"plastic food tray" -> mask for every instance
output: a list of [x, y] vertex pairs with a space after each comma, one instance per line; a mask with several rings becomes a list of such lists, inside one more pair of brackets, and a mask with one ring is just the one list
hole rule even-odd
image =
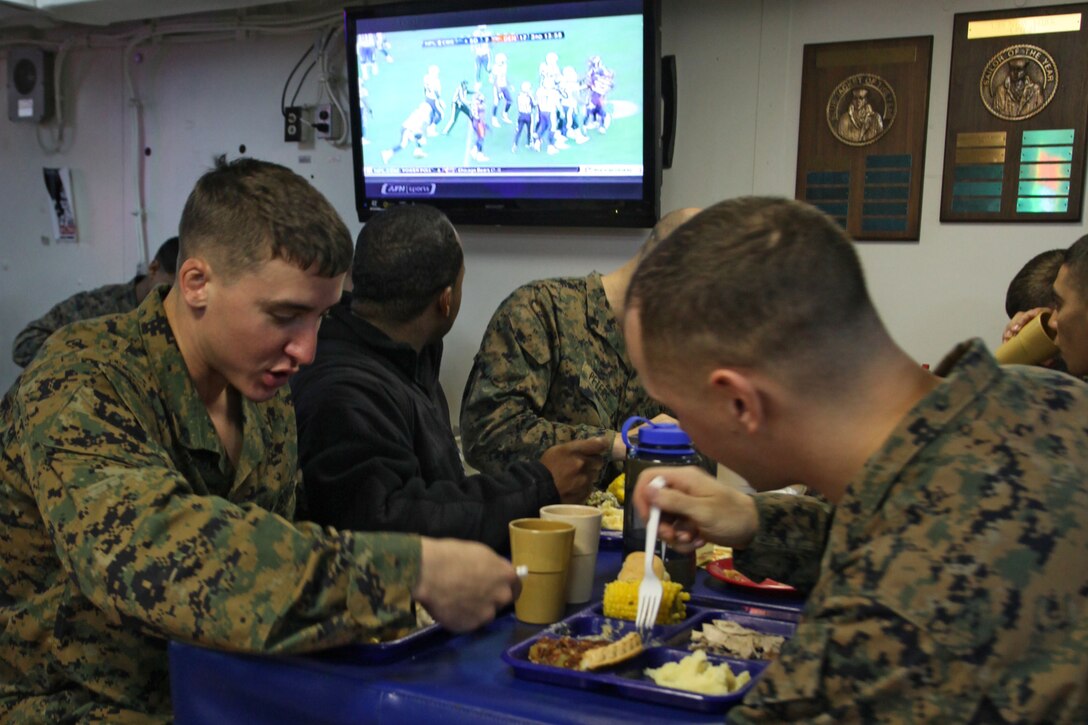
[[415, 630], [400, 638], [373, 644], [353, 644], [328, 651], [327, 656], [340, 662], [347, 662], [366, 665], [387, 663], [402, 659], [429, 645], [438, 638], [445, 635], [446, 631], [437, 623]]
[[621, 548], [623, 544], [623, 534], [622, 530], [616, 530], [602, 529], [600, 535], [600, 544], [601, 548], [608, 548], [610, 549]]
[[760, 582], [756, 582], [734, 568], [734, 560], [730, 557], [707, 563], [706, 570], [709, 575], [730, 585], [743, 587], [768, 593], [779, 594], [786, 596], [803, 596], [798, 590], [791, 586], [769, 579], [765, 579]]
[[[605, 692], [640, 700], [703, 712], [723, 712], [741, 700], [753, 684], [748, 684], [739, 691], [725, 695], [707, 695], [661, 686], [642, 673], [644, 669], [658, 667], [667, 662], [676, 662], [693, 653], [688, 647], [692, 630], [703, 623], [719, 619], [730, 619], [757, 631], [790, 637], [796, 629], [796, 624], [790, 621], [757, 617], [734, 610], [711, 608], [688, 604], [688, 618], [676, 624], [655, 626], [643, 652], [633, 659], [599, 671], [587, 672], [532, 663], [528, 658], [530, 647], [542, 636], [592, 637], [603, 635], [613, 641], [634, 630], [634, 622], [603, 617], [599, 604], [575, 614], [506, 650], [501, 658], [513, 667], [515, 675], [520, 678], [575, 688]], [[754, 682], [769, 663], [765, 661], [737, 659], [709, 654], [707, 658], [712, 665], [727, 664], [735, 675], [748, 671]]]

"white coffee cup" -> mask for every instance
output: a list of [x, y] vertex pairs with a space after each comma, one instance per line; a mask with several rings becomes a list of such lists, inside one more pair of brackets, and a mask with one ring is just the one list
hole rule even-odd
[[592, 506], [565, 504], [555, 504], [542, 507], [539, 512], [542, 519], [560, 521], [572, 524], [575, 529], [567, 586], [567, 603], [585, 603], [591, 598], [600, 536], [602, 511]]

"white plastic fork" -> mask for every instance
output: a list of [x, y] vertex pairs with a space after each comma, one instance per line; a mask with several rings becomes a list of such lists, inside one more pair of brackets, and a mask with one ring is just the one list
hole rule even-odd
[[[657, 619], [663, 594], [663, 584], [654, 571], [653, 564], [661, 512], [657, 505], [651, 506], [646, 528], [644, 574], [639, 587], [636, 620], [636, 627], [645, 642]], [[653, 489], [661, 489], [666, 483], [664, 477], [656, 476], [648, 485]]]

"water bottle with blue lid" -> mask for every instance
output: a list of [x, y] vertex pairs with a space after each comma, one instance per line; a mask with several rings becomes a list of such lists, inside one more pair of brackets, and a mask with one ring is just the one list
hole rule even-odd
[[[647, 468], [663, 466], [702, 466], [703, 460], [695, 449], [689, 436], [676, 423], [655, 423], [643, 417], [634, 416], [626, 420], [621, 429], [622, 439], [627, 447], [627, 456], [625, 464], [625, 489], [623, 543], [624, 555], [645, 549], [646, 524], [634, 507], [633, 494], [639, 475]], [[672, 580], [690, 588], [694, 580], [694, 554], [683, 554], [666, 548], [663, 560]], [[631, 429], [641, 425], [633, 441], [629, 436]]]

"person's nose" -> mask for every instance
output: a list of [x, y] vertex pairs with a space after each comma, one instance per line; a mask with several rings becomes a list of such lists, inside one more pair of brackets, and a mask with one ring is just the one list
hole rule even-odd
[[1053, 336], [1056, 340], [1058, 333], [1058, 328], [1057, 315], [1052, 313], [1048, 316], [1047, 325], [1053, 334]]
[[304, 331], [290, 340], [285, 348], [285, 353], [298, 365], [308, 365], [313, 361], [316, 351], [317, 334], [320, 321], [312, 325], [308, 325]]

